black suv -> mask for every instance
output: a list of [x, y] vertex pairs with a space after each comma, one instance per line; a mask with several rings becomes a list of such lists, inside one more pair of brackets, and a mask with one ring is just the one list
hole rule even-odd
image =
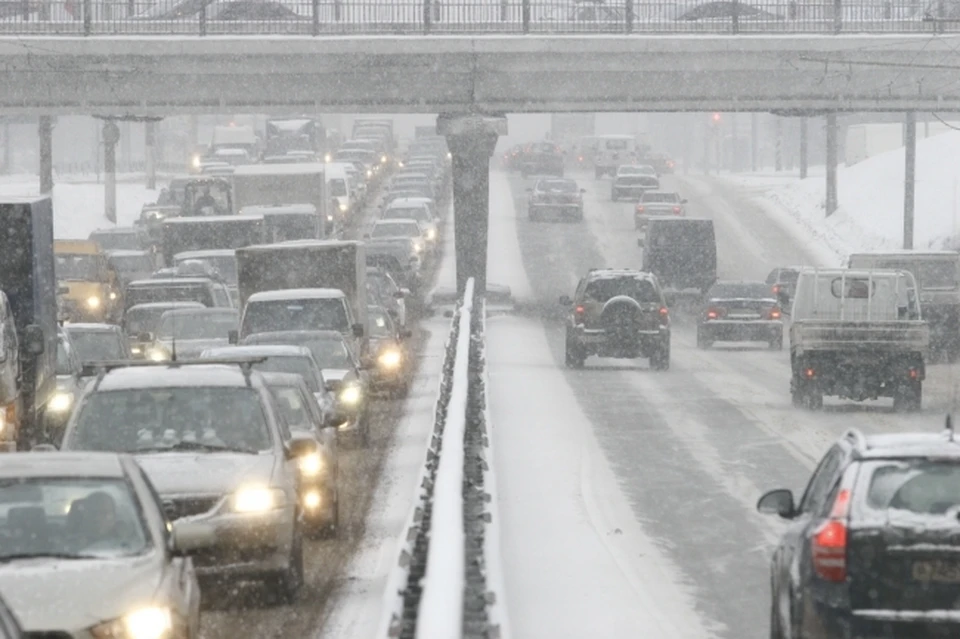
[[632, 359], [640, 357], [650, 358], [651, 369], [662, 371], [669, 369], [670, 355], [670, 334], [669, 315], [657, 278], [649, 273], [631, 270], [609, 269], [591, 269], [578, 284], [574, 298], [560, 297], [560, 304], [571, 307], [566, 329], [565, 363], [570, 368], [581, 368], [589, 355], [606, 357]]
[[868, 436], [851, 429], [829, 449], [813, 474], [799, 504], [794, 504], [792, 492], [782, 489], [768, 492], [757, 502], [759, 512], [778, 515], [790, 522], [773, 556], [771, 571], [772, 604], [770, 637], [774, 639], [849, 639], [889, 637], [960, 637], [960, 441], [955, 441], [949, 417], [945, 434], [903, 433]]
[[528, 145], [523, 151], [519, 163], [522, 176], [527, 177], [531, 175], [549, 175], [563, 178], [565, 161], [564, 153], [560, 147], [551, 142], [540, 142]]

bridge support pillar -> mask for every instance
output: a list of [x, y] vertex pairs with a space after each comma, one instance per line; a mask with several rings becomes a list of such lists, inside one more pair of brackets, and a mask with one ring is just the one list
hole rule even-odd
[[808, 121], [806, 116], [802, 116], [800, 119], [800, 142], [799, 146], [800, 162], [800, 179], [806, 179], [808, 172]]
[[52, 193], [53, 188], [53, 172], [52, 141], [53, 121], [51, 116], [40, 116], [38, 128], [39, 142], [39, 172], [40, 192], [44, 194]]
[[437, 123], [437, 132], [445, 136], [452, 158], [452, 171], [457, 289], [459, 293], [463, 293], [468, 279], [474, 277], [476, 290], [486, 292], [486, 279], [489, 207], [489, 164], [499, 136], [507, 134], [506, 116], [490, 116], [470, 114], [440, 114]]
[[904, 209], [903, 216], [903, 249], [913, 250], [914, 234], [915, 192], [916, 170], [916, 145], [917, 141], [916, 128], [916, 111], [907, 111], [905, 115], [905, 132], [904, 136], [905, 156]]
[[832, 215], [838, 209], [838, 191], [837, 178], [838, 156], [838, 135], [837, 116], [836, 112], [829, 112], [826, 117], [826, 196], [825, 200], [826, 216]]

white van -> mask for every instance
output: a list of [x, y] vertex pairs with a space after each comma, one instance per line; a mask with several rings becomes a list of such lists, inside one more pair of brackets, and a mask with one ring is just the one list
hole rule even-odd
[[342, 166], [334, 165], [327, 165], [326, 172], [326, 178], [327, 192], [332, 202], [336, 201], [337, 211], [330, 212], [338, 217], [341, 223], [351, 216], [353, 209], [353, 200], [348, 176], [346, 171]]
[[603, 135], [595, 137], [596, 151], [594, 158], [595, 177], [599, 179], [606, 175], [615, 176], [618, 166], [635, 162], [638, 158], [637, 141], [635, 136], [631, 135], [618, 134], [616, 135]]

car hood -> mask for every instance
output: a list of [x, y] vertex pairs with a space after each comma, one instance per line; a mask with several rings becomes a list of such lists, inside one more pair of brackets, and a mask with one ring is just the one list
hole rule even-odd
[[143, 605], [153, 603], [159, 587], [161, 574], [156, 552], [133, 558], [94, 560], [60, 560], [39, 558], [17, 561], [0, 566], [0, 592], [26, 631], [62, 629], [75, 631], [91, 627], [99, 623], [117, 618]]
[[[177, 339], [176, 344], [177, 354], [178, 358], [196, 358], [205, 350], [209, 348], [215, 348], [229, 345], [228, 338], [223, 338], [211, 339], [185, 340]], [[158, 344], [168, 351], [172, 352], [172, 342], [168, 340], [158, 340]]]
[[137, 460], [146, 472], [161, 496], [187, 494], [221, 494], [235, 491], [242, 483], [269, 483], [272, 477], [275, 461], [273, 455], [259, 455], [236, 453], [197, 453], [191, 452], [148, 453], [137, 455]]

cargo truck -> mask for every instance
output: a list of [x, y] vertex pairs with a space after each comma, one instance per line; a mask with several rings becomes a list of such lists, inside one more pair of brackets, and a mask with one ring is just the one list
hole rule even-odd
[[264, 242], [267, 236], [264, 217], [257, 215], [231, 215], [229, 216], [210, 216], [171, 218], [163, 221], [161, 247], [165, 264], [173, 265], [175, 255], [181, 252], [211, 249], [235, 249]]
[[[328, 200], [324, 163], [298, 163], [293, 164], [269, 164], [238, 166], [233, 174], [233, 196], [234, 214], [252, 206], [279, 207], [286, 205], [312, 205], [313, 212], [303, 211], [303, 220], [287, 214], [282, 218], [301, 229], [304, 221], [309, 222], [310, 231], [301, 235], [299, 239], [319, 239], [335, 232], [335, 221], [333, 205]], [[267, 227], [284, 223], [278, 220], [266, 220]]]
[[18, 198], [5, 197], [0, 203], [0, 322], [0, 452], [27, 448], [43, 440], [41, 429], [43, 410], [56, 391], [57, 319], [57, 287], [53, 246], [53, 211], [50, 197]]

